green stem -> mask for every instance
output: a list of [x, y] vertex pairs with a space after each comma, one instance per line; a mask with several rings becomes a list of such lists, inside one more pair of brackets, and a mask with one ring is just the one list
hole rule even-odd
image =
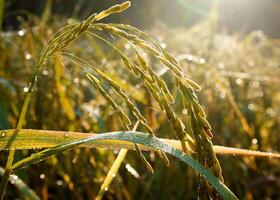
[[9, 178], [12, 172], [10, 171], [12, 170], [5, 170], [0, 186], [0, 188], [1, 200], [2, 200], [6, 189], [7, 184], [9, 180]]
[[[110, 169], [99, 191], [97, 196], [96, 196], [95, 200], [101, 200], [104, 194], [109, 187], [111, 183], [115, 177], [118, 171], [120, 166], [124, 159], [128, 151], [128, 149], [121, 149], [121, 150], [118, 155], [116, 159]], [[140, 121], [138, 120], [134, 126], [132, 130], [132, 131], [136, 131]]]
[[110, 169], [99, 191], [97, 196], [96, 196], [95, 200], [101, 200], [104, 194], [108, 189], [110, 185], [117, 173], [119, 168], [125, 157], [128, 151], [128, 149], [121, 149], [121, 150], [118, 155], [116, 159]]
[[4, 12], [5, 0], [0, 0], [0, 31], [2, 31], [2, 25], [4, 17]]
[[51, 9], [53, 1], [54, 0], [47, 0], [45, 6], [41, 19], [41, 23], [42, 25], [47, 23], [49, 19], [49, 17], [51, 13]]
[[[40, 199], [33, 190], [28, 187], [24, 181], [17, 177], [15, 181], [14, 182], [15, 187], [17, 188], [22, 197], [22, 198], [30, 200], [40, 200]], [[0, 167], [0, 176], [3, 176], [5, 172], [4, 168]], [[10, 180], [11, 181], [12, 181], [11, 177]]]
[[[28, 92], [26, 96], [21, 110], [19, 119], [17, 124], [16, 129], [13, 133], [13, 135], [11, 138], [11, 139], [7, 145], [7, 148], [9, 148], [15, 139], [19, 130], [21, 129], [25, 118], [28, 107], [29, 104], [31, 99], [33, 88], [37, 81], [37, 75], [39, 70], [39, 66], [41, 65], [37, 65], [36, 69], [29, 87]], [[0, 188], [0, 199], [2, 200], [4, 196], [5, 192], [8, 182], [10, 176], [13, 172], [14, 171], [10, 169], [13, 164], [15, 152], [16, 151], [12, 149], [9, 153], [6, 165], [5, 172], [1, 181]]]

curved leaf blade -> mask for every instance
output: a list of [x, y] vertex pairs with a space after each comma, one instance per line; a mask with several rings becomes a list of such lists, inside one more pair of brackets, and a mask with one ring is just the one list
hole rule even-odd
[[44, 150], [40, 152], [22, 160], [16, 163], [12, 167], [12, 169], [20, 168], [43, 160], [49, 157], [70, 149], [76, 146], [87, 143], [92, 143], [99, 140], [117, 140], [130, 142], [144, 145], [164, 152], [174, 156], [187, 164], [202, 175], [217, 191], [224, 199], [233, 200], [238, 199], [232, 192], [207, 169], [191, 157], [190, 156], [163, 142], [158, 139], [142, 133], [138, 133], [130, 134], [127, 132], [112, 132], [108, 133], [105, 133], [92, 136], [92, 137], [64, 144]]

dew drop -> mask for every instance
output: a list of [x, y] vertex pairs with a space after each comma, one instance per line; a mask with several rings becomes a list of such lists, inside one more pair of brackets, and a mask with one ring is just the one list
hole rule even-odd
[[72, 163], [75, 164], [76, 164], [78, 160], [75, 158], [73, 160], [72, 158]]
[[77, 84], [79, 83], [80, 79], [77, 77], [76, 76], [73, 80], [74, 83]]
[[12, 174], [9, 179], [11, 183], [11, 184], [15, 184], [18, 179], [18, 176], [13, 174], [13, 176]]
[[32, 58], [31, 54], [27, 53], [25, 55], [26, 60], [30, 60]]
[[101, 62], [102, 64], [106, 64], [108, 62], [106, 58], [102, 58]]
[[186, 59], [190, 61], [192, 61], [194, 58], [194, 56], [192, 55], [187, 55]]
[[182, 113], [183, 115], [187, 115], [188, 113], [187, 109], [183, 109]]
[[200, 58], [199, 60], [200, 64], [204, 64], [206, 62], [204, 58]]
[[63, 181], [61, 180], [57, 180], [56, 183], [58, 186], [62, 186], [63, 185]]
[[45, 174], [40, 174], [40, 179], [44, 179], [45, 178]]
[[160, 45], [164, 50], [167, 46], [166, 43], [161, 43]]
[[64, 133], [64, 137], [69, 137], [69, 134], [68, 133]]
[[46, 70], [43, 70], [42, 73], [44, 76], [48, 76], [49, 74], [50, 73]]
[[272, 153], [269, 153], [269, 158], [272, 158]]
[[138, 172], [129, 164], [126, 164], [125, 166], [128, 171], [136, 178], [140, 178], [140, 176]]
[[23, 90], [26, 94], [27, 93], [29, 89], [28, 87], [24, 87]]
[[255, 138], [253, 138], [251, 142], [253, 143], [251, 144], [257, 144], [258, 142], [259, 141]]
[[255, 109], [255, 105], [251, 103], [251, 104], [248, 105], [248, 109], [250, 110], [254, 110]]
[[115, 178], [116, 176], [115, 172], [113, 175], [112, 173], [112, 177]]
[[18, 30], [18, 35], [21, 36], [22, 36], [26, 33], [22, 30], [20, 30], [19, 32]]
[[155, 161], [155, 153], [154, 152], [150, 152], [150, 159], [151, 161]]
[[125, 49], [129, 49], [130, 47], [131, 46], [127, 43], [124, 45]]
[[91, 158], [90, 161], [91, 164], [95, 164], [95, 162], [94, 158]]
[[223, 92], [220, 94], [220, 98], [224, 99], [226, 96], [224, 92]]
[[108, 191], [108, 187], [107, 187], [103, 190]]
[[137, 89], [140, 89], [141, 88], [141, 84], [139, 84], [135, 85], [136, 90]]
[[240, 78], [236, 79], [236, 81], [235, 81], [237, 85], [241, 85], [243, 83], [242, 79], [238, 79]]
[[1, 137], [5, 137], [6, 135], [6, 133], [4, 131], [2, 134], [1, 132]]

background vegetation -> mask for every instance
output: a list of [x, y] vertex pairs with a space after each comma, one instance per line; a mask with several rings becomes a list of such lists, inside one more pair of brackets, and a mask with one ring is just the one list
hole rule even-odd
[[[212, 140], [214, 144], [226, 146], [274, 152], [279, 152], [280, 98], [280, 48], [277, 40], [268, 38], [262, 31], [256, 31], [246, 34], [229, 34], [218, 27], [218, 5], [216, 1], [203, 20], [188, 28], [175, 26], [171, 28], [162, 22], [156, 22], [154, 26], [146, 28], [148, 33], [154, 37], [161, 46], [177, 58], [189, 78], [196, 81], [203, 89], [197, 94], [201, 104], [205, 110], [214, 135]], [[24, 122], [24, 127], [35, 129], [58, 130], [98, 133], [122, 130], [117, 114], [86, 77], [80, 66], [63, 58], [50, 60], [42, 69]], [[53, 33], [67, 23], [72, 22], [78, 18], [67, 18], [60, 15], [52, 15], [46, 5], [42, 16], [28, 14], [18, 18], [19, 29], [1, 31], [0, 38], [0, 130], [15, 128], [19, 117], [19, 113], [25, 97], [40, 54]], [[96, 196], [118, 152], [117, 150], [80, 148], [76, 148], [39, 163], [16, 171], [16, 175], [22, 179], [41, 199], [90, 199]], [[169, 157], [171, 164], [168, 168], [162, 160], [157, 158], [154, 152], [143, 152], [154, 169], [154, 174], [150, 174], [141, 160], [134, 152], [129, 152], [124, 161], [110, 188], [106, 189], [104, 199], [192, 199], [197, 197], [199, 184], [194, 171], [179, 160]], [[82, 57], [101, 69], [109, 73], [126, 92], [148, 120], [149, 125], [159, 138], [173, 138], [173, 131], [167, 118], [160, 110], [140, 81], [125, 70], [123, 62], [114, 49], [110, 48], [101, 41], [82, 34], [75, 42], [65, 48], [75, 55]], [[233, 156], [235, 157], [219, 156], [225, 183], [240, 199], [279, 199], [280, 178], [279, 159]], [[150, 63], [155, 66], [157, 73], [163, 77], [175, 99], [174, 110], [181, 115], [184, 123], [189, 124], [186, 110], [182, 105], [183, 100], [174, 83], [174, 78], [166, 68], [161, 67], [151, 58]], [[134, 51], [127, 41], [108, 34], [107, 36], [116, 47], [120, 48], [128, 55], [132, 55]], [[20, 195], [11, 183], [6, 190], [6, 199], [17, 199]], [[107, 86], [108, 92], [127, 113], [133, 115], [113, 91]], [[16, 154], [15, 161], [28, 156], [38, 150], [25, 150]], [[0, 158], [1, 166], [5, 166], [8, 153], [1, 150]], [[130, 21], [126, 16], [123, 22]]]

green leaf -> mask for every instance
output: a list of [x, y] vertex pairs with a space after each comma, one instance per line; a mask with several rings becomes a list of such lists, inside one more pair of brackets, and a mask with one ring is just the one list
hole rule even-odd
[[12, 166], [12, 169], [16, 169], [39, 162], [49, 157], [70, 149], [79, 145], [89, 143], [94, 143], [100, 140], [112, 140], [123, 141], [140, 144], [154, 149], [157, 149], [174, 156], [181, 160], [200, 173], [217, 191], [224, 199], [237, 199], [237, 197], [220, 181], [207, 169], [191, 157], [188, 155], [165, 143], [158, 139], [142, 133], [136, 132], [132, 132], [129, 131], [125, 132], [112, 132], [95, 135], [91, 137], [84, 139], [76, 141], [71, 142], [47, 149], [19, 161]]

